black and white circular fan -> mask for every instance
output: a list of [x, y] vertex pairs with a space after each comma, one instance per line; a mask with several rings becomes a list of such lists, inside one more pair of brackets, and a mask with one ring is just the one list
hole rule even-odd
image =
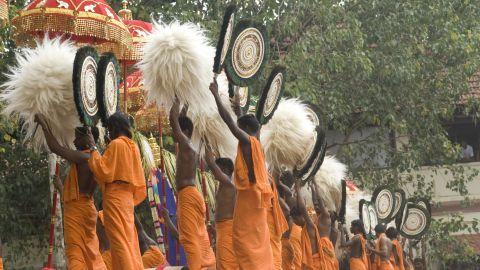
[[284, 67], [280, 66], [276, 66], [272, 71], [263, 90], [260, 98], [257, 105], [256, 112], [256, 116], [260, 123], [265, 124], [270, 120], [273, 115], [279, 104], [283, 94], [285, 81], [286, 77], [286, 71]]
[[106, 53], [102, 55], [98, 64], [97, 83], [97, 97], [99, 105], [99, 110], [100, 116], [104, 125], [106, 125], [108, 118], [119, 110], [119, 91], [120, 73], [120, 69], [117, 61], [113, 53]]
[[314, 134], [314, 142], [310, 146], [308, 153], [306, 153], [304, 160], [300, 165], [295, 168], [294, 173], [297, 177], [301, 179], [303, 183], [305, 183], [314, 176], [322, 164], [325, 156], [327, 145], [325, 136], [325, 132], [318, 126]]
[[226, 58], [227, 54], [229, 50], [235, 23], [235, 16], [236, 6], [232, 4], [227, 7], [224, 14], [222, 26], [217, 44], [216, 50], [216, 54], [214, 59], [214, 63], [213, 72], [217, 74], [220, 74]]
[[88, 46], [86, 46], [79, 49], [76, 54], [74, 62], [72, 79], [75, 103], [80, 120], [84, 125], [93, 126], [98, 122], [99, 106], [97, 98], [97, 83], [96, 79], [98, 70], [97, 60], [98, 62], [98, 55], [95, 49]]
[[428, 231], [431, 221], [431, 214], [422, 206], [411, 203], [407, 203], [403, 218], [401, 224], [397, 224], [397, 229], [400, 228], [399, 233], [404, 237], [410, 239], [419, 239]]
[[250, 20], [241, 20], [236, 25], [234, 29], [231, 42], [232, 42], [231, 48], [228, 52], [225, 62], [225, 68], [228, 78], [232, 81], [234, 85], [241, 86], [246, 86], [250, 85], [256, 81], [260, 75], [268, 58], [269, 52], [269, 41], [266, 29], [264, 25]]
[[362, 198], [359, 202], [359, 210], [360, 220], [362, 220], [364, 227], [365, 231], [367, 234], [371, 232], [371, 222], [369, 208], [369, 202], [363, 199]]
[[377, 215], [378, 221], [384, 223], [388, 223], [391, 219], [393, 215], [395, 206], [395, 196], [393, 192], [385, 186], [382, 186], [375, 189], [373, 193], [371, 201], [373, 205]]

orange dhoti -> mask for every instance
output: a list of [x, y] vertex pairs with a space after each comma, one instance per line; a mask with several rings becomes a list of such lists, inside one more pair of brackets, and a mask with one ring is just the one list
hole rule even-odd
[[376, 268], [378, 270], [394, 270], [394, 268], [392, 264], [391, 265], [390, 261], [379, 261], [381, 262], [377, 263]]
[[276, 270], [282, 270], [282, 236], [284, 232], [288, 230], [288, 224], [284, 216], [279, 203], [278, 193], [277, 192], [275, 183], [272, 179], [272, 183], [271, 185], [273, 194], [272, 203], [272, 207], [270, 207], [267, 213], [267, 220], [269, 229], [270, 237], [270, 243], [272, 251], [274, 266]]
[[110, 249], [112, 260], [112, 267], [116, 270], [143, 270], [143, 266], [136, 231], [134, 224], [134, 206], [138, 204], [144, 200], [146, 196], [145, 178], [139, 150], [135, 143], [130, 139], [124, 136], [120, 136], [109, 143], [109, 144], [102, 157], [97, 151], [92, 151], [88, 164], [96, 179], [100, 185], [103, 193], [104, 223], [105, 231], [110, 243]]
[[210, 242], [205, 223], [206, 217], [206, 208], [203, 197], [195, 187], [191, 186], [188, 186], [181, 189], [178, 193], [178, 203], [177, 207], [178, 223], [179, 239], [181, 244], [184, 247], [188, 268], [192, 270], [197, 270], [211, 268], [215, 268], [215, 256], [210, 244]]
[[302, 265], [303, 269], [316, 270], [316, 269], [329, 270], [338, 270], [339, 268], [338, 262], [336, 257], [334, 248], [332, 243], [328, 237], [320, 237], [316, 226], [314, 226], [316, 234], [317, 242], [317, 253], [312, 254], [312, 246], [310, 238], [305, 224], [302, 230]]
[[233, 246], [233, 219], [228, 219], [230, 220], [217, 221], [215, 226], [216, 230], [216, 252], [217, 270], [235, 270], [239, 269], [239, 266], [235, 254]]
[[92, 199], [85, 196], [81, 196], [78, 200], [69, 201], [64, 203], [64, 231], [66, 250], [66, 255], [68, 263], [68, 269], [106, 269], [106, 268], [99, 250], [99, 243], [96, 232], [97, 212]]
[[111, 253], [109, 250], [107, 250], [102, 253], [102, 258], [106, 266], [107, 270], [113, 270], [112, 266], [112, 262]]
[[363, 258], [355, 258], [351, 257], [349, 261], [350, 270], [368, 270], [368, 269], [363, 260], [361, 259]]
[[241, 269], [255, 269], [270, 270], [274, 269], [272, 251], [270, 243], [270, 235], [267, 220], [267, 211], [272, 205], [272, 190], [268, 178], [268, 174], [263, 151], [258, 140], [254, 137], [250, 137], [251, 154], [253, 166], [253, 173], [255, 176], [255, 184], [249, 180], [249, 171], [243, 156], [240, 144], [238, 147], [235, 163], [234, 181], [237, 191], [237, 195], [234, 213], [233, 230], [233, 243], [236, 256]]
[[3, 260], [0, 256], [0, 270], [3, 270]]
[[302, 258], [301, 233], [302, 229], [299, 225], [292, 224], [292, 227], [290, 231], [289, 238], [282, 238], [282, 264], [283, 270], [301, 270]]
[[105, 231], [110, 242], [110, 247], [113, 269], [117, 270], [124, 269], [131, 269], [132, 270], [143, 269], [143, 265], [140, 252], [137, 234], [134, 223], [134, 204], [132, 188], [130, 184], [116, 183], [105, 185], [104, 201], [103, 199], [104, 225]]
[[164, 255], [157, 246], [150, 246], [149, 248], [142, 256], [143, 267], [146, 268], [155, 268], [159, 266], [164, 266], [168, 265], [168, 264]]

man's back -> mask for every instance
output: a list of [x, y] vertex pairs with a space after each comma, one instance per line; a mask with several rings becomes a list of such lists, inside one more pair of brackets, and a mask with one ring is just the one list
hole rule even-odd
[[231, 219], [233, 218], [233, 213], [235, 205], [236, 197], [236, 190], [233, 184], [229, 185], [222, 183], [220, 183], [218, 190], [216, 194], [216, 202], [215, 221], [219, 221]]
[[355, 235], [352, 240], [353, 240], [353, 243], [350, 250], [350, 257], [359, 258], [361, 258], [363, 254], [363, 249], [362, 244], [360, 239], [360, 235]]
[[93, 193], [95, 189], [97, 184], [95, 180], [94, 176], [92, 172], [88, 166], [88, 163], [84, 162], [86, 163], [75, 164], [77, 168], [78, 186], [79, 191], [81, 194], [85, 194], [90, 196], [94, 194]]
[[197, 160], [196, 162], [197, 154], [190, 142], [187, 144], [179, 143], [177, 159], [176, 164], [176, 173], [175, 177], [177, 186], [177, 191], [178, 191], [187, 186], [195, 186], [195, 179]]

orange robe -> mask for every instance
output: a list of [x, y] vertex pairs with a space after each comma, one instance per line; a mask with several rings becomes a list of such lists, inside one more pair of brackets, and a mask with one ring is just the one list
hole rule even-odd
[[302, 262], [302, 254], [301, 235], [302, 229], [299, 225], [292, 224], [292, 229], [291, 227], [289, 238], [282, 238], [282, 264], [283, 270], [300, 270]]
[[143, 266], [145, 268], [155, 268], [159, 266], [164, 266], [168, 265], [168, 264], [164, 255], [157, 246], [150, 246], [150, 247], [147, 251], [146, 250], [142, 256]]
[[369, 263], [366, 252], [366, 241], [363, 235], [359, 234], [358, 236], [360, 240], [361, 244], [362, 252], [362, 257], [358, 258], [351, 257], [349, 261], [350, 269], [351, 270], [368, 270]]
[[3, 270], [3, 260], [0, 256], [0, 270]]
[[233, 246], [233, 219], [217, 221], [215, 226], [216, 230], [216, 251], [217, 269], [222, 270], [222, 269], [233, 270], [238, 270], [239, 266], [235, 254]]
[[106, 266], [107, 270], [113, 270], [112, 265], [112, 260], [110, 250], [107, 250], [102, 253], [102, 258]]
[[[374, 268], [377, 270], [394, 270], [394, 268], [390, 261], [382, 261], [380, 257], [381, 256], [375, 255], [375, 257]], [[376, 241], [376, 249], [379, 250], [380, 248], [380, 239], [387, 236], [385, 236], [385, 234], [381, 233], [383, 234], [378, 235], [378, 237]]]
[[241, 269], [256, 269], [269, 270], [274, 269], [272, 250], [270, 244], [270, 235], [267, 220], [267, 210], [271, 207], [272, 191], [269, 183], [267, 170], [264, 155], [259, 142], [255, 137], [250, 137], [252, 162], [256, 183], [250, 183], [248, 169], [239, 144], [235, 164], [234, 179], [237, 192], [233, 223], [233, 243], [236, 256]]
[[394, 253], [392, 252], [390, 259], [391, 264], [393, 265], [395, 270], [405, 270], [404, 265], [404, 260], [403, 251], [400, 244], [397, 239], [393, 239], [395, 240], [392, 240], [392, 248], [395, 249], [396, 252], [399, 258], [399, 263], [397, 264], [396, 265]]
[[100, 185], [103, 193], [103, 203], [105, 231], [110, 242], [110, 249], [113, 269], [118, 270], [126, 269], [131, 270], [143, 269], [138, 240], [134, 224], [134, 206], [138, 204], [144, 200], [146, 196], [146, 187], [139, 149], [132, 140], [124, 136], [121, 136], [110, 142], [103, 156], [100, 155], [97, 151], [93, 151], [88, 162], [89, 166]]
[[272, 251], [274, 266], [276, 270], [282, 270], [282, 236], [284, 232], [288, 230], [288, 224], [284, 216], [279, 202], [279, 198], [275, 183], [272, 179], [271, 185], [273, 194], [272, 203], [272, 207], [270, 207], [267, 213], [267, 220], [269, 229], [270, 237], [270, 243]]
[[312, 254], [311, 241], [307, 230], [306, 224], [302, 230], [302, 265], [303, 269], [320, 270], [338, 270], [339, 268], [338, 262], [335, 254], [335, 250], [332, 243], [328, 237], [320, 237], [318, 230], [315, 225], [315, 230], [317, 241], [317, 247], [318, 251], [316, 254]]
[[106, 269], [99, 250], [99, 241], [96, 232], [97, 212], [92, 197], [84, 194], [80, 194], [78, 185], [77, 164], [71, 164], [70, 170], [65, 182], [63, 190], [64, 214], [64, 233], [66, 249], [66, 255], [69, 269]]
[[215, 256], [210, 244], [210, 242], [205, 222], [206, 218], [206, 209], [204, 199], [198, 190], [193, 186], [188, 186], [181, 189], [178, 193], [178, 201], [177, 208], [178, 222], [179, 240], [185, 251], [188, 268], [192, 270], [196, 270], [205, 269], [211, 267], [215, 267]]

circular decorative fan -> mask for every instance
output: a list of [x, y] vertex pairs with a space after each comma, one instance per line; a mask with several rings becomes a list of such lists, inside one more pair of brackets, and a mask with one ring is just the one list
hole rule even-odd
[[99, 104], [99, 110], [100, 116], [104, 125], [106, 125], [108, 117], [114, 114], [118, 110], [119, 104], [119, 93], [120, 69], [117, 61], [115, 57], [112, 53], [106, 53], [101, 56], [98, 66], [97, 81], [97, 97]]
[[406, 215], [403, 222], [400, 227], [399, 233], [403, 236], [410, 239], [419, 239], [427, 232], [430, 225], [431, 220], [431, 216], [427, 209], [423, 207], [418, 205], [408, 204], [407, 207]]
[[308, 181], [318, 170], [323, 162], [325, 155], [326, 149], [326, 145], [325, 132], [318, 126], [314, 134], [314, 142], [311, 144], [312, 146], [309, 151], [301, 165], [296, 167], [294, 171], [296, 177], [300, 178], [304, 182]]
[[263, 90], [256, 109], [256, 116], [261, 124], [266, 124], [274, 114], [283, 94], [284, 86], [286, 75], [285, 68], [281, 66], [276, 66], [272, 71]]
[[386, 186], [382, 186], [375, 189], [373, 193], [372, 200], [373, 205], [378, 217], [378, 220], [383, 223], [387, 223], [393, 215], [395, 204], [395, 197], [392, 191], [385, 187]]
[[234, 85], [243, 86], [247, 86], [253, 83], [260, 76], [269, 54], [269, 41], [265, 26], [250, 20], [242, 20], [235, 26], [232, 37], [233, 44], [227, 55], [225, 62], [226, 72], [229, 78], [233, 83]]
[[96, 79], [98, 67], [97, 65], [98, 55], [94, 48], [86, 46], [79, 49], [76, 54], [74, 62], [72, 81], [73, 83], [74, 97], [75, 103], [80, 120], [84, 125], [91, 126], [95, 126], [98, 120], [99, 105], [97, 99], [96, 90], [97, 84]]
[[379, 222], [377, 215], [377, 213], [374, 204], [370, 203], [369, 202], [368, 209], [370, 221], [370, 227], [371, 231], [374, 231], [375, 227]]
[[371, 232], [371, 223], [368, 206], [369, 204], [370, 203], [363, 199], [362, 198], [359, 202], [359, 207], [360, 219], [362, 220], [364, 227], [365, 231], [367, 234]]
[[222, 68], [229, 49], [234, 27], [235, 16], [236, 6], [232, 4], [228, 6], [225, 12], [223, 19], [222, 28], [221, 28], [216, 50], [216, 54], [214, 59], [214, 63], [213, 72], [219, 74]]
[[406, 195], [403, 189], [398, 189], [394, 191], [395, 202], [393, 212], [390, 221], [396, 217], [397, 215], [401, 215], [405, 206], [406, 202]]
[[307, 106], [306, 109], [308, 113], [310, 119], [315, 126], [320, 126], [321, 124], [320, 118], [318, 117], [317, 113], [313, 110], [311, 106]]

